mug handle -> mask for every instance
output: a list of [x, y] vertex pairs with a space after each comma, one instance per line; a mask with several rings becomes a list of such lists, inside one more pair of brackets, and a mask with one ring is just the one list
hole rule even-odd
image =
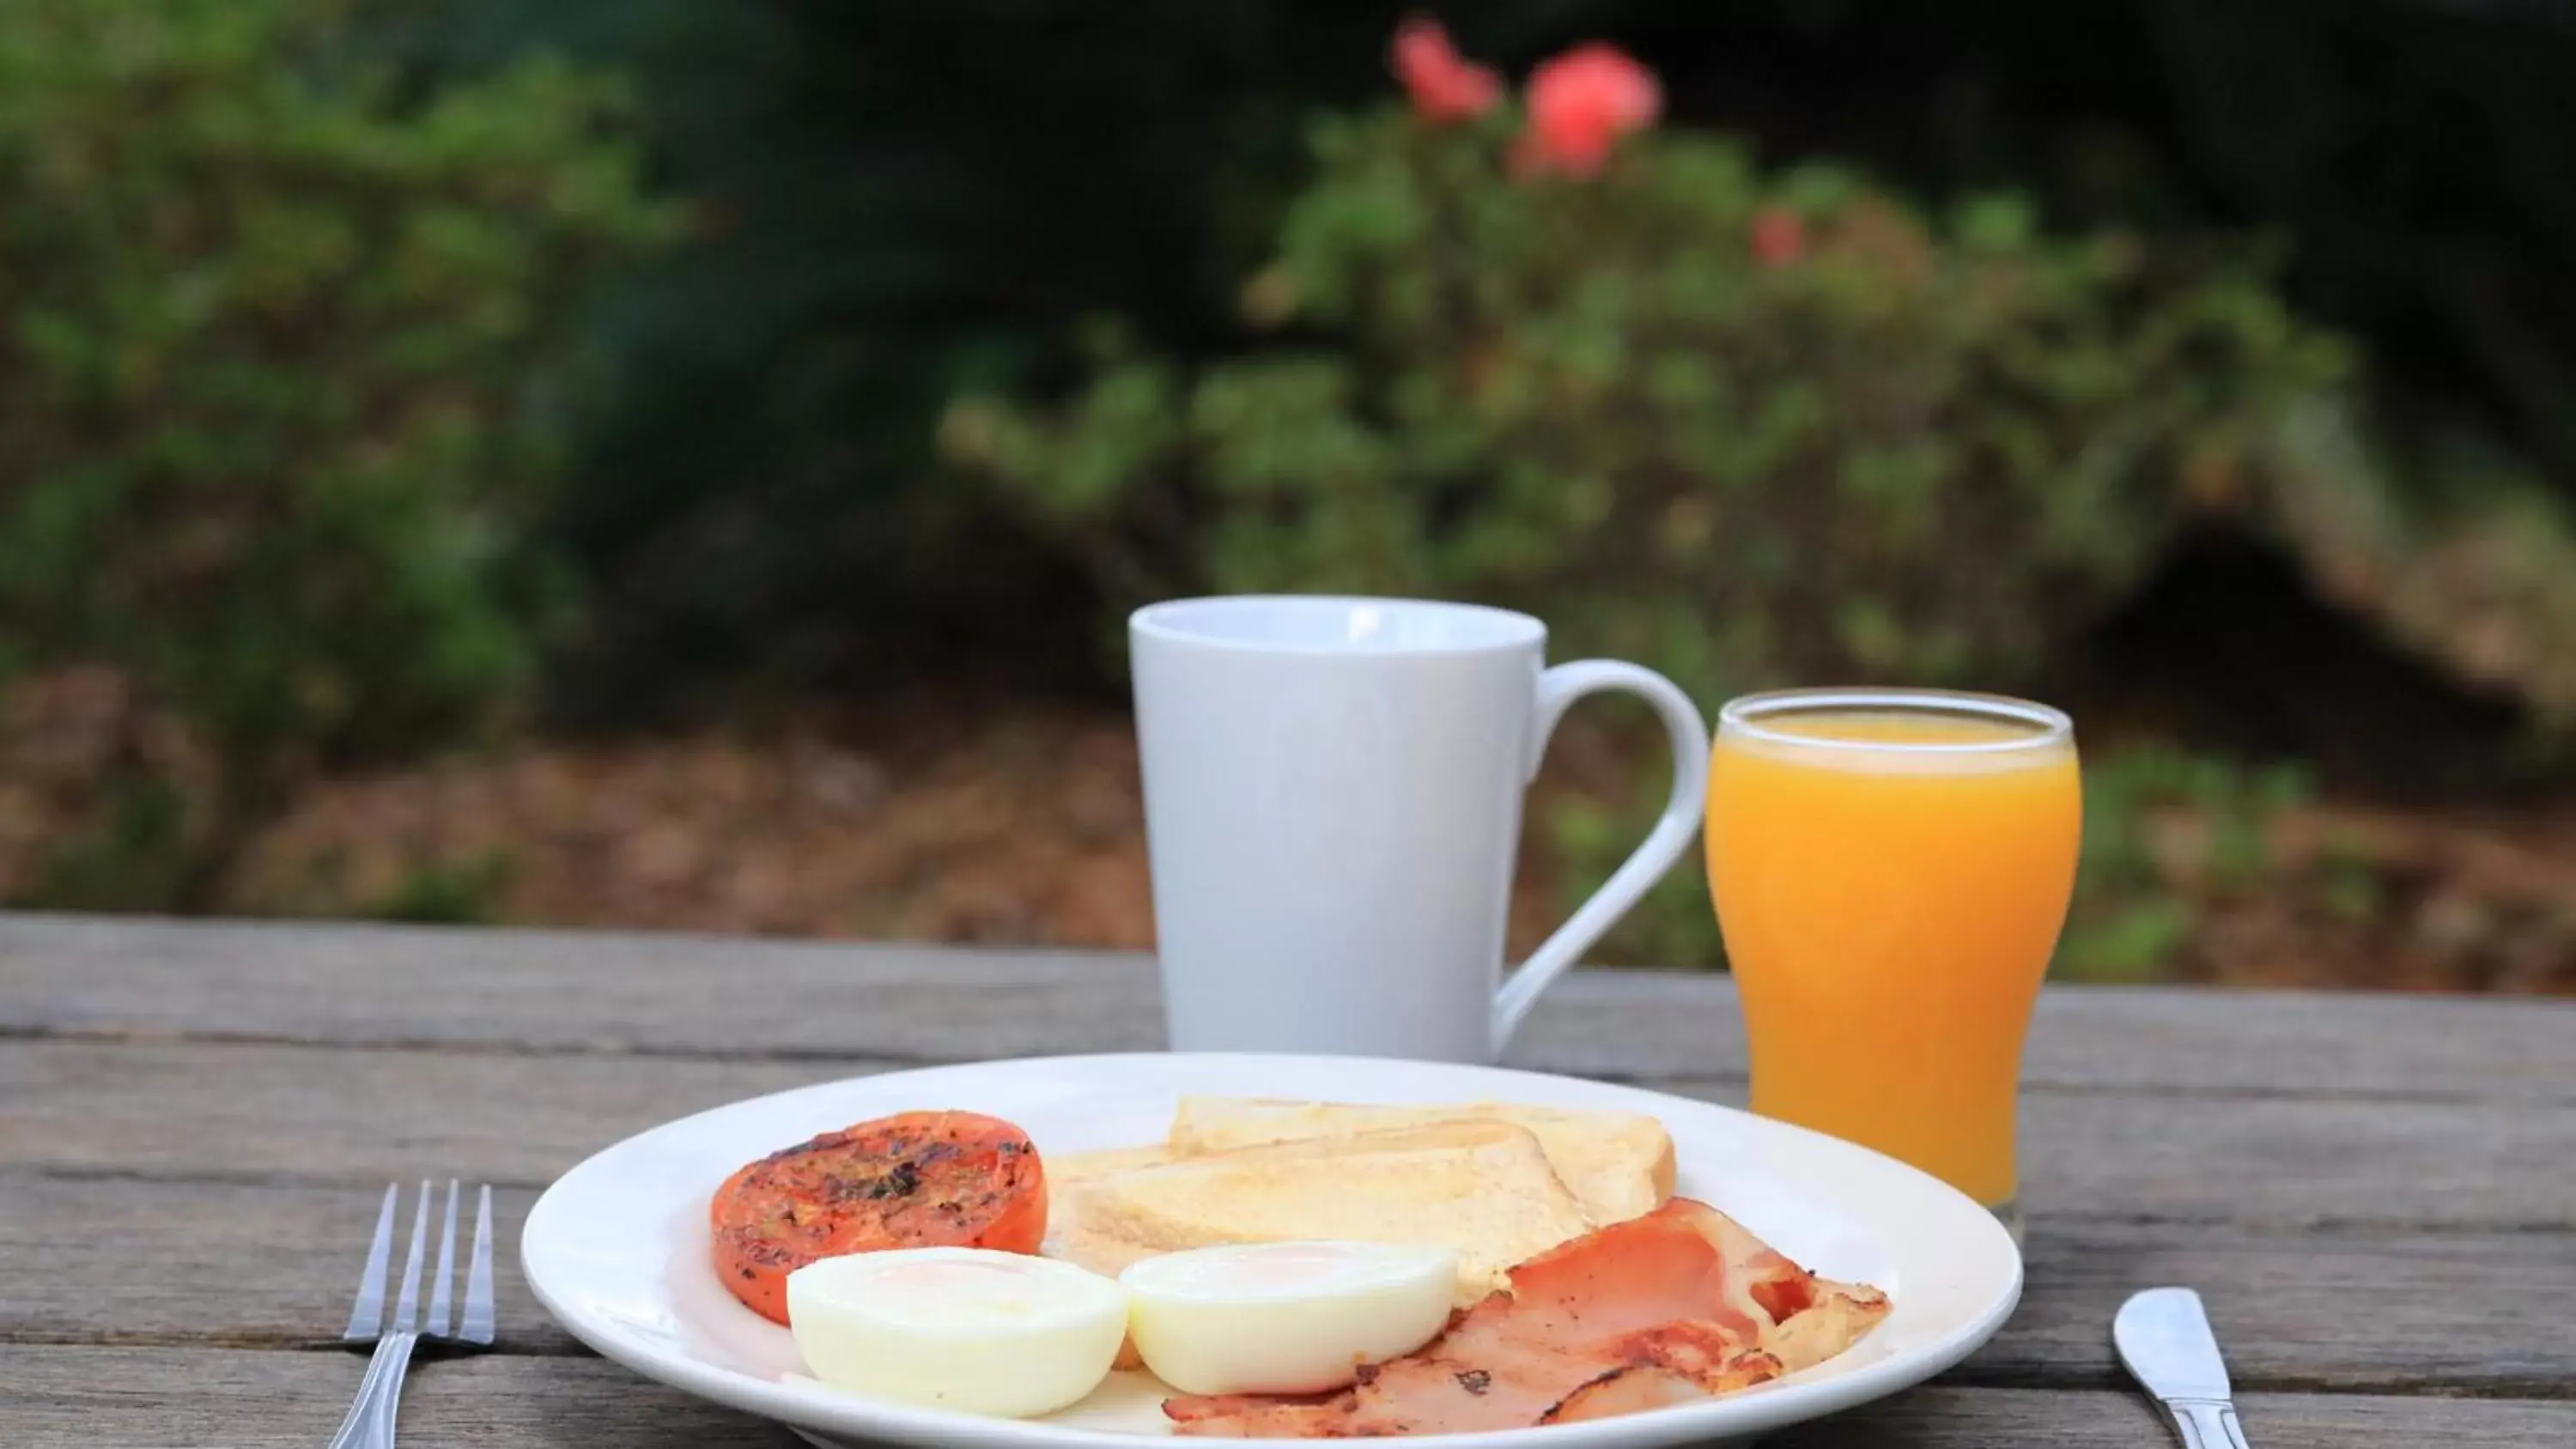
[[1553, 730], [1569, 706], [1584, 696], [1607, 690], [1635, 694], [1653, 707], [1668, 731], [1673, 749], [1672, 793], [1654, 829], [1608, 880], [1514, 970], [1495, 997], [1491, 1027], [1494, 1050], [1499, 1054], [1541, 994], [1667, 873], [1697, 834], [1704, 810], [1711, 741], [1703, 718], [1689, 697], [1664, 676], [1640, 666], [1619, 661], [1589, 660], [1566, 663], [1546, 670], [1539, 677], [1528, 774], [1533, 779]]

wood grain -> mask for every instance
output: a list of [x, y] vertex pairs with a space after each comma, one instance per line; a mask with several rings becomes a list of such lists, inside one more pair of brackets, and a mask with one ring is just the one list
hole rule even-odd
[[[1151, 962], [1126, 955], [751, 941], [666, 935], [112, 920], [0, 915], [0, 1032], [501, 1048], [535, 1051], [948, 1060], [1159, 1047], [1162, 1036]], [[2034, 1087], [2166, 1093], [2456, 1097], [2576, 1101], [2576, 1003], [2391, 996], [2228, 993], [2222, 1010], [2191, 990], [2076, 988], [2048, 992], [2033, 1030], [2026, 1075]], [[1546, 997], [1512, 1055], [1517, 1064], [1597, 1076], [1741, 1078], [1741, 1020], [1722, 976], [1593, 970], [1573, 975]], [[768, 990], [735, 989], [752, 976]]]
[[523, 1186], [541, 1186], [591, 1153], [646, 1127], [727, 1101], [862, 1072], [868, 1064], [669, 1060], [585, 1056], [520, 1058], [414, 1050], [0, 1041], [0, 1164], [148, 1176], [281, 1177], [358, 1182], [452, 1175]]
[[[428, 1172], [501, 1182], [503, 1352], [426, 1369], [405, 1409], [406, 1437], [471, 1445], [781, 1446], [775, 1429], [652, 1386], [590, 1356], [544, 1319], [514, 1271], [516, 1226], [538, 1187], [598, 1147], [659, 1121], [753, 1094], [925, 1061], [1155, 1047], [1160, 1039], [1151, 962], [1128, 956], [744, 942], [658, 936], [0, 918], [0, 1445], [304, 1446], [324, 1439], [357, 1381], [357, 1360], [327, 1348], [381, 1182]], [[1999, 1337], [1939, 1386], [1773, 1440], [1794, 1447], [2164, 1444], [2164, 1431], [2121, 1379], [2106, 1342], [2109, 1313], [2130, 1290], [2162, 1281], [2200, 1286], [2242, 1386], [2248, 1436], [2262, 1449], [2373, 1442], [2532, 1447], [2576, 1441], [2576, 1005], [2416, 998], [2052, 989], [2033, 1028], [2023, 1120], [2024, 1195], [2033, 1215], [2024, 1305]], [[1594, 970], [1552, 992], [1514, 1056], [1520, 1064], [1625, 1079], [1722, 1102], [1742, 1098], [1741, 1021], [1723, 978]]]
[[2027, 1230], [2025, 1297], [2003, 1332], [1963, 1368], [1967, 1381], [2003, 1385], [2126, 1386], [2109, 1341], [2108, 1324], [2121, 1303], [2138, 1289], [2165, 1284], [2192, 1284], [2201, 1292], [2240, 1388], [2361, 1391], [2393, 1385], [2495, 1396], [2567, 1397], [2576, 1393], [2576, 1334], [2568, 1315], [2576, 1299], [2576, 1253], [2565, 1235], [2306, 1230], [2055, 1219], [2042, 1215]]
[[[327, 1443], [358, 1385], [365, 1361], [353, 1353], [205, 1349], [52, 1347], [10, 1349], [0, 1380], [0, 1437], [13, 1449], [307, 1449]], [[498, 1449], [551, 1449], [595, 1445], [634, 1449], [794, 1449], [800, 1442], [769, 1424], [650, 1383], [597, 1358], [536, 1358], [498, 1355], [420, 1364], [413, 1372], [399, 1412], [402, 1443]]]
[[[362, 1364], [348, 1355], [201, 1349], [58, 1348], [13, 1349], [0, 1383], [0, 1429], [12, 1449], [306, 1449], [328, 1438], [357, 1383]], [[599, 1359], [493, 1357], [429, 1363], [415, 1370], [400, 1416], [406, 1442], [494, 1449], [551, 1449], [595, 1444], [637, 1449], [789, 1449], [798, 1442], [768, 1424], [649, 1383]], [[2141, 1397], [2115, 1390], [2067, 1392], [1929, 1386], [1764, 1441], [1790, 1449], [2147, 1449], [2171, 1442]], [[2248, 1439], [2263, 1449], [2345, 1449], [2364, 1444], [2441, 1445], [2445, 1449], [2532, 1449], [2576, 1442], [2576, 1403], [2349, 1395], [2250, 1394], [2239, 1401]]]
[[[1955, 1376], [1962, 1382], [2009, 1386], [2118, 1387], [2106, 1326], [2118, 1303], [2138, 1287], [2181, 1281], [2202, 1287], [2240, 1384], [2257, 1388], [2364, 1389], [2394, 1384], [2480, 1395], [2560, 1396], [2576, 1385], [2576, 1333], [2567, 1328], [2567, 1305], [2576, 1302], [2576, 1254], [2549, 1235], [2269, 1231], [2226, 1225], [2107, 1224], [2042, 1218], [2032, 1224], [2025, 1300], [2006, 1329]], [[328, 1342], [353, 1285], [376, 1194], [361, 1186], [50, 1179], [22, 1173], [0, 1180], [0, 1343], [148, 1343], [311, 1348]], [[496, 1193], [503, 1347], [519, 1354], [582, 1351], [544, 1316], [518, 1276], [513, 1246], [533, 1189]]]
[[[139, 1182], [129, 1179], [55, 1179], [21, 1173], [0, 1178], [0, 1324], [0, 1343], [201, 1344], [237, 1347], [321, 1348], [335, 1341], [354, 1293], [381, 1189], [284, 1183]], [[495, 1191], [497, 1319], [502, 1350], [514, 1353], [577, 1353], [585, 1351], [543, 1312], [518, 1271], [516, 1246], [535, 1189], [506, 1187]], [[408, 1213], [414, 1184], [405, 1184], [403, 1204]]]
[[[508, 1056], [413, 1050], [0, 1040], [0, 1164], [174, 1176], [259, 1176], [374, 1182], [429, 1173], [539, 1186], [597, 1149], [661, 1121], [745, 1096], [849, 1075], [862, 1064], [679, 1060], [601, 1056]], [[2576, 1225], [2569, 1175], [2576, 1158], [2576, 1111], [2535, 1104], [2033, 1094], [2023, 1107], [2024, 1197], [2032, 1212], [2266, 1222], [2523, 1227]], [[1675, 1083], [1676, 1090], [1720, 1101], [1741, 1097], [1732, 1084]]]
[[[1926, 1386], [1865, 1408], [1782, 1432], [1761, 1442], [1776, 1449], [2129, 1449], [2164, 1449], [2175, 1441], [2142, 1396], [2118, 1391], [2052, 1392], [1957, 1388]], [[2362, 1445], [2440, 1446], [2444, 1449], [2531, 1449], [2568, 1444], [2576, 1433], [2576, 1404], [2514, 1401], [2452, 1401], [2405, 1397], [2249, 1394], [2239, 1396], [2240, 1420], [2250, 1443], [2260, 1449], [2355, 1449]]]

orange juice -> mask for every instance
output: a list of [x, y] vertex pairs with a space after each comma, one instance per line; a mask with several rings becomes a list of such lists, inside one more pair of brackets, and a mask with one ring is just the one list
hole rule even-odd
[[1710, 881], [1748, 1026], [1753, 1110], [1867, 1145], [1925, 1169], [2007, 1215], [2017, 1189], [2013, 1116], [2023, 1039], [2075, 880], [2081, 808], [2077, 756], [2063, 716], [2034, 705], [1933, 692], [1805, 692], [1750, 697], [1727, 707], [1712, 758], [1706, 843]]

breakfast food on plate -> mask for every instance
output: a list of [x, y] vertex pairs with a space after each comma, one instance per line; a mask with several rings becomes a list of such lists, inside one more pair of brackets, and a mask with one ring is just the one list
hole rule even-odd
[[1305, 1394], [1340, 1388], [1354, 1382], [1356, 1366], [1390, 1359], [1422, 1347], [1445, 1327], [1450, 1317], [1457, 1253], [1443, 1247], [1369, 1242], [1300, 1242], [1215, 1247], [1148, 1258], [1129, 1267], [1119, 1278], [1130, 1294], [1130, 1330], [1145, 1367], [1164, 1383], [1186, 1394]]
[[1501, 1121], [1462, 1121], [1252, 1147], [1087, 1176], [1059, 1195], [1065, 1226], [1054, 1242], [1056, 1254], [1101, 1272], [1117, 1272], [1155, 1254], [1228, 1244], [1327, 1239], [1439, 1245], [1457, 1251], [1456, 1301], [1472, 1304], [1501, 1283], [1511, 1265], [1587, 1231], [1593, 1223], [1551, 1168], [1535, 1137], [1525, 1128]]
[[971, 1112], [931, 1111], [902, 1114], [830, 1132], [745, 1165], [715, 1191], [710, 1206], [714, 1261], [725, 1286], [748, 1307], [777, 1323], [791, 1322], [785, 1284], [790, 1274], [810, 1263], [839, 1255], [911, 1247], [977, 1247], [1035, 1254], [1047, 1230], [1048, 1196], [1041, 1161], [1028, 1135], [1012, 1124]]
[[1346, 1138], [1356, 1133], [1468, 1120], [1511, 1122], [1535, 1135], [1550, 1165], [1596, 1224], [1614, 1223], [1651, 1211], [1673, 1194], [1675, 1165], [1671, 1140], [1660, 1122], [1645, 1114], [1525, 1106], [1493, 1102], [1438, 1106], [1359, 1105], [1213, 1096], [1185, 1096], [1180, 1100], [1167, 1142], [1174, 1155], [1195, 1156], [1284, 1141]]
[[743, 1304], [788, 1327], [813, 1376], [834, 1387], [899, 1401], [1014, 1417], [1053, 1413], [1086, 1400], [1105, 1383], [1169, 1387], [1162, 1414], [1179, 1434], [1206, 1437], [1359, 1437], [1510, 1429], [1632, 1412], [1757, 1385], [1843, 1353], [1890, 1311], [1878, 1289], [1817, 1278], [1709, 1205], [1674, 1196], [1674, 1148], [1662, 1125], [1646, 1115], [1509, 1105], [1375, 1106], [1187, 1096], [1162, 1142], [1041, 1159], [1027, 1133], [970, 1111], [915, 1111], [834, 1131], [745, 1165], [717, 1190], [710, 1205], [715, 1270]]
[[1673, 1147], [1660, 1123], [1644, 1114], [1529, 1107], [1505, 1103], [1381, 1106], [1194, 1095], [1181, 1099], [1164, 1143], [1052, 1158], [1054, 1230], [1044, 1251], [1110, 1273], [1152, 1254], [1223, 1243], [1321, 1238], [1428, 1242], [1460, 1250], [1459, 1306], [1473, 1304], [1499, 1284], [1507, 1267], [1588, 1229], [1648, 1212], [1671, 1196]]
[[1364, 1368], [1354, 1387], [1329, 1396], [1185, 1395], [1167, 1401], [1164, 1409], [1182, 1435], [1229, 1437], [1367, 1437], [1512, 1429], [1634, 1412], [1750, 1387], [1840, 1353], [1887, 1313], [1888, 1300], [1875, 1289], [1817, 1279], [1711, 1207], [1677, 1198], [1649, 1215], [1600, 1229], [1514, 1268], [1508, 1286], [1467, 1312], [1425, 1349]]
[[853, 1254], [815, 1261], [787, 1275], [785, 1293], [795, 1344], [813, 1375], [830, 1386], [898, 1401], [1010, 1417], [1046, 1414], [1080, 1401], [1102, 1382], [1127, 1330], [1128, 1294], [1119, 1284], [1066, 1263], [987, 1249], [934, 1247]]

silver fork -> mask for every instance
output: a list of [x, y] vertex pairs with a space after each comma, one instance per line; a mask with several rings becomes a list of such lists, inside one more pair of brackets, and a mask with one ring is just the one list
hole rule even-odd
[[490, 1186], [480, 1187], [461, 1322], [451, 1322], [453, 1264], [460, 1188], [452, 1178], [447, 1186], [445, 1210], [426, 1322], [420, 1320], [418, 1309], [433, 1184], [423, 1180], [398, 1298], [388, 1319], [384, 1303], [400, 1184], [388, 1185], [358, 1293], [343, 1339], [346, 1344], [373, 1348], [359, 1391], [331, 1442], [331, 1449], [392, 1449], [401, 1391], [410, 1361], [421, 1342], [467, 1349], [489, 1347], [495, 1339]]

